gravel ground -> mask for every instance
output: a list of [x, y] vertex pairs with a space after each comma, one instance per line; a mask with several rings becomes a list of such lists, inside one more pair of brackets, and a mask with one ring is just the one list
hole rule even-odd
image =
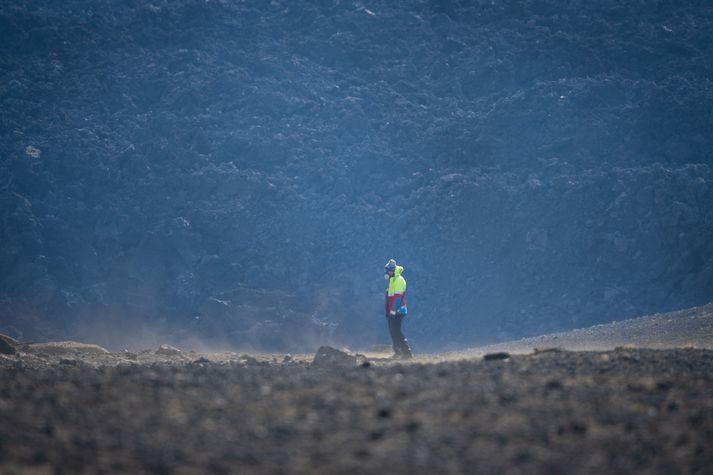
[[[571, 331], [546, 335], [471, 349], [463, 352], [456, 352], [452, 356], [481, 356], [487, 352], [505, 351], [516, 353], [529, 353], [537, 349], [557, 347], [563, 349], [579, 351], [602, 350], [609, 350], [620, 346], [631, 347], [663, 349], [679, 348], [683, 347], [713, 349], [713, 303], [703, 306], [669, 313], [649, 315]], [[442, 357], [451, 356], [446, 354]]]
[[[713, 351], [700, 348], [654, 349], [626, 347], [603, 351], [569, 351], [551, 347], [526, 354], [488, 353], [486, 357], [456, 358], [456, 354], [428, 356], [405, 364], [372, 357], [368, 363], [359, 357], [355, 365], [316, 366], [308, 356], [219, 354], [202, 354], [170, 350], [110, 354], [98, 347], [56, 343], [20, 347], [14, 355], [0, 355], [0, 473], [230, 473], [253, 474], [339, 473], [477, 473], [481, 474], [586, 473], [709, 473], [713, 458]], [[694, 328], [689, 322], [711, 312], [708, 306], [671, 316], [682, 323], [681, 328]]]

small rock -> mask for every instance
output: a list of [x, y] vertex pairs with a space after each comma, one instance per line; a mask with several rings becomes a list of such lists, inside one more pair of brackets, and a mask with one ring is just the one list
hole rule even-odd
[[238, 363], [248, 366], [256, 366], [261, 364], [257, 359], [247, 354], [243, 354], [238, 358]]
[[510, 354], [506, 352], [497, 352], [495, 353], [491, 353], [485, 354], [482, 359], [486, 361], [505, 360], [510, 358]]
[[182, 352], [181, 350], [177, 348], [170, 345], [165, 344], [161, 345], [160, 345], [159, 349], [156, 350], [156, 354], [160, 355], [169, 356], [176, 356], [181, 354]]
[[405, 425], [405, 430], [408, 432], [414, 432], [418, 431], [421, 425], [418, 421], [411, 421]]
[[138, 355], [136, 353], [132, 352], [131, 352], [127, 349], [123, 349], [121, 353], [119, 354], [125, 358], [130, 360], [134, 360], [134, 361], [138, 359]]
[[534, 348], [534, 354], [537, 355], [545, 353], [561, 353], [562, 349], [558, 347], [553, 347], [551, 348], [544, 348], [542, 349], [538, 348]]
[[39, 158], [41, 155], [41, 150], [38, 148], [32, 145], [28, 145], [25, 150], [26, 155], [27, 155], [34, 158]]
[[357, 364], [357, 357], [328, 346], [323, 346], [318, 349], [315, 355], [313, 362], [313, 365], [327, 367], [355, 367]]

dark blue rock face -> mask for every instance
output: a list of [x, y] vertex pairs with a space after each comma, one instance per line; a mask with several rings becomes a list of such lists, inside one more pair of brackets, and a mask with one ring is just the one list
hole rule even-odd
[[1, 0], [0, 19], [0, 331], [22, 339], [89, 338], [112, 349], [161, 337], [162, 341], [300, 351], [331, 343], [365, 347], [385, 340], [381, 267], [392, 256], [406, 267], [410, 313], [404, 327], [416, 350], [463, 346], [576, 327], [705, 303], [713, 298], [713, 39], [713, 5], [706, 2], [530, 1], [295, 1], [285, 2], [157, 1], [39, 1], [24, 5]]

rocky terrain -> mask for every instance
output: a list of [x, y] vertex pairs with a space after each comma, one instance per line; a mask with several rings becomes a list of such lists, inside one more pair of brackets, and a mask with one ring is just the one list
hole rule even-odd
[[529, 1], [355, 1], [83, 0], [19, 2], [0, 0], [0, 331], [22, 341], [69, 339], [95, 342], [114, 351], [171, 343], [183, 347], [197, 338], [212, 345], [295, 352], [311, 350], [327, 339], [335, 346], [383, 343], [380, 268], [390, 256], [405, 264], [412, 311], [406, 326], [415, 349], [433, 351], [509, 340], [707, 303], [713, 288], [713, 156], [713, 42], [713, 7], [709, 2]]
[[[196, 353], [167, 346], [141, 352], [113, 354], [95, 345], [66, 342], [23, 344], [3, 336], [0, 357], [0, 474], [72, 473], [202, 473], [293, 474], [303, 473], [586, 474], [614, 473], [705, 474], [713, 461], [713, 341], [709, 333], [703, 347], [675, 348], [679, 341], [700, 339], [699, 329], [713, 325], [710, 306], [620, 323], [623, 327], [638, 327], [637, 334], [664, 347], [667, 333], [673, 336], [668, 350], [630, 346], [598, 351], [573, 351], [546, 346], [522, 355], [479, 348], [463, 354], [426, 355], [407, 363], [389, 360], [380, 355], [354, 355], [324, 347], [314, 357], [303, 355]], [[602, 349], [614, 343], [600, 327], [559, 335], [559, 341], [575, 341], [586, 333]], [[663, 334], [657, 326], [662, 321], [671, 322]], [[523, 342], [512, 342], [512, 349], [523, 348]]]
[[662, 314], [651, 315], [572, 331], [527, 338], [516, 341], [489, 345], [463, 352], [454, 352], [453, 355], [482, 355], [489, 352], [505, 351], [519, 353], [527, 353], [538, 349], [555, 347], [568, 350], [608, 350], [618, 347], [664, 349], [687, 347], [713, 349], [713, 303], [700, 307]]

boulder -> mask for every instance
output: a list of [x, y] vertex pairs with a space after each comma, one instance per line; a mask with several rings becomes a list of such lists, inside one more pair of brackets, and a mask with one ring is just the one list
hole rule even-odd
[[88, 344], [72, 341], [59, 341], [57, 342], [35, 343], [25, 345], [23, 348], [27, 351], [33, 353], [41, 353], [53, 355], [61, 355], [81, 353], [100, 355], [109, 354], [108, 350], [100, 346], [93, 344]]
[[0, 334], [0, 354], [15, 354], [17, 351], [18, 342], [12, 338], [6, 335]]
[[181, 354], [182, 352], [181, 350], [177, 348], [170, 345], [164, 344], [162, 344], [156, 351], [157, 356], [158, 355], [169, 356], [176, 356]]
[[323, 346], [318, 349], [315, 355], [313, 362], [313, 366], [330, 367], [355, 367], [357, 364], [357, 356], [351, 355], [347, 353], [328, 346]]
[[191, 365], [195, 365], [200, 366], [211, 364], [211, 360], [208, 360], [210, 359], [203, 357], [201, 357], [191, 362]]
[[259, 361], [254, 357], [247, 354], [242, 354], [237, 361], [240, 364], [246, 366], [260, 366], [266, 364], [265, 362], [261, 362]]

